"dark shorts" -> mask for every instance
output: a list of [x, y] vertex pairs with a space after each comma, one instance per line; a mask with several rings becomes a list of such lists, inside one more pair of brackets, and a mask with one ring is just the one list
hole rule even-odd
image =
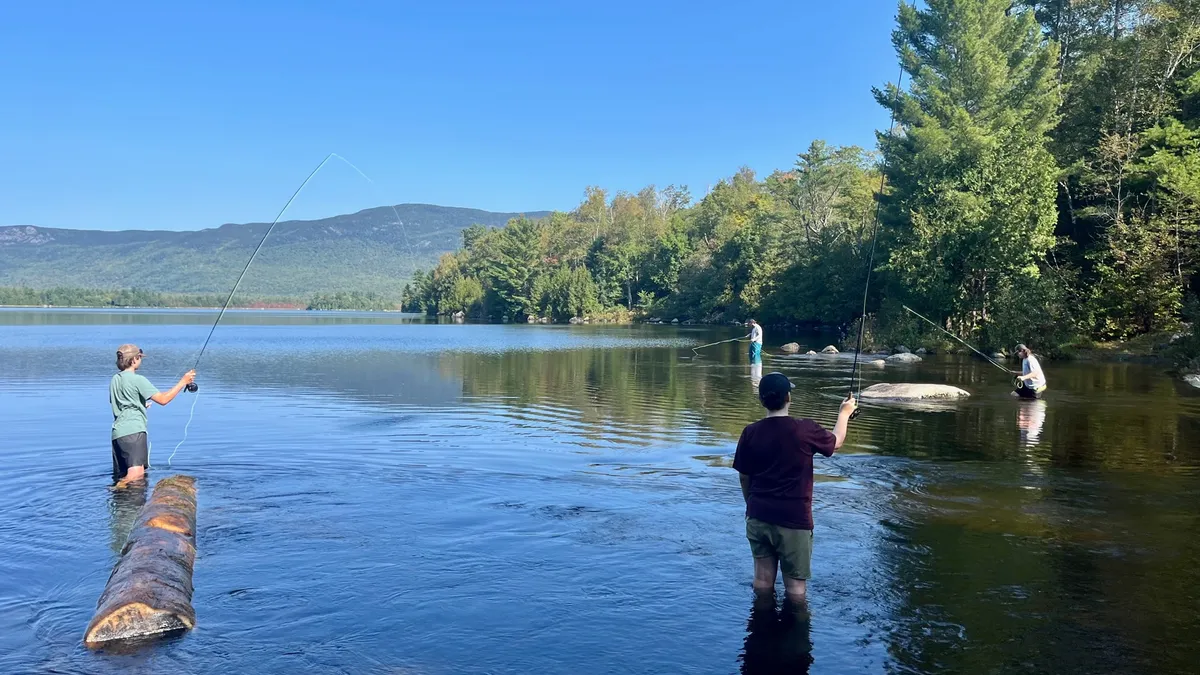
[[1017, 387], [1014, 391], [1020, 398], [1031, 399], [1037, 399], [1041, 397], [1042, 392], [1046, 389], [1045, 385], [1037, 389], [1033, 388], [1027, 385]]
[[114, 479], [121, 479], [132, 466], [146, 466], [148, 462], [148, 440], [146, 432], [139, 432], [112, 440], [112, 458]]
[[811, 559], [813, 543], [813, 531], [786, 528], [748, 517], [746, 517], [746, 534], [754, 558], [777, 558], [783, 575], [789, 578], [806, 580], [811, 578]]

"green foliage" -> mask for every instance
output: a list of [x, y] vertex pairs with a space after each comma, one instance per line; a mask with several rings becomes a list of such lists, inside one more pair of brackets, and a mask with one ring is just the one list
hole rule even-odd
[[[139, 289], [125, 289], [109, 290], [61, 287], [45, 289], [37, 289], [25, 287], [0, 287], [0, 306], [51, 307], [104, 307], [129, 308], [221, 307], [228, 297], [215, 294], [171, 294]], [[234, 308], [245, 307], [296, 307], [301, 305], [295, 299], [240, 295], [229, 305]]]
[[1056, 166], [1047, 146], [1060, 97], [1054, 80], [1055, 46], [1044, 42], [1032, 12], [1009, 13], [1006, 0], [931, 0], [926, 11], [902, 4], [893, 41], [911, 81], [910, 91], [876, 92], [879, 102], [892, 110], [903, 133], [880, 138], [885, 170], [893, 191], [888, 198], [887, 220], [890, 249], [887, 268], [907, 292], [920, 298], [921, 308], [938, 311], [973, 331], [987, 319], [989, 303], [997, 288], [1019, 276], [1037, 277], [1038, 265], [1053, 244]]
[[534, 295], [537, 300], [538, 313], [557, 321], [565, 321], [575, 317], [584, 317], [600, 311], [601, 307], [598, 297], [596, 284], [588, 270], [584, 268], [571, 269], [566, 267], [559, 267], [550, 273], [539, 276], [535, 284]]
[[395, 310], [397, 304], [394, 299], [389, 299], [378, 294], [354, 291], [350, 292], [339, 292], [328, 294], [318, 294], [311, 299], [307, 306], [307, 310], [347, 310], [374, 311]]

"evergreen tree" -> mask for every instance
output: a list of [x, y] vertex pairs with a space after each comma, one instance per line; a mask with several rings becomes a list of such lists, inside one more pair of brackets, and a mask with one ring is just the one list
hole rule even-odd
[[1045, 40], [1031, 11], [1010, 13], [1011, 4], [1005, 0], [931, 0], [924, 10], [901, 3], [893, 41], [911, 85], [906, 93], [894, 87], [876, 93], [877, 101], [894, 112], [901, 133], [879, 138], [891, 191], [886, 203], [890, 253], [887, 266], [906, 293], [919, 297], [926, 308], [951, 316], [964, 328], [975, 329], [986, 320], [990, 297], [1009, 275], [1037, 276], [1039, 263], [1053, 244], [1056, 163], [1047, 149], [1049, 132], [1055, 124], [1059, 95], [1055, 79], [1056, 47]]

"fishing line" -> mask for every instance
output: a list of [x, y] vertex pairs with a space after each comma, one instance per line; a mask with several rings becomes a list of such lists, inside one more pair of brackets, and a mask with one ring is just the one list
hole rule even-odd
[[[196, 358], [192, 370], [197, 368], [216, 329], [227, 310], [243, 279], [274, 228], [295, 200], [309, 183], [333, 157], [346, 164], [374, 187], [378, 189], [374, 181], [353, 163], [336, 153], [331, 152], [312, 170], [287, 201], [267, 229], [244, 266], [213, 324]], [[187, 391], [197, 394], [193, 401], [184, 430], [183, 437], [175, 447], [168, 460], [168, 467], [179, 449], [186, 440], [198, 398], [198, 386], [193, 382], [186, 386]], [[408, 237], [406, 228], [394, 204], [389, 204], [399, 226], [407, 249], [411, 258], [416, 259]]]
[[184, 428], [182, 439], [177, 444], [168, 459], [168, 467], [171, 467], [173, 458], [179, 449], [187, 439], [188, 435], [188, 431], [193, 418], [195, 409], [199, 397], [198, 392], [193, 400], [189, 413], [189, 416]]
[[913, 310], [906, 305], [902, 305], [904, 309], [918, 317], [965, 346], [998, 368], [1011, 375], [1012, 371], [1000, 364], [990, 357], [936, 323]]
[[[856, 388], [861, 399], [861, 371], [859, 367], [859, 358], [863, 347], [869, 287], [873, 270], [873, 262], [875, 253], [880, 222], [881, 203], [886, 185], [886, 174], [881, 165], [881, 181], [875, 204], [870, 252], [867, 262], [860, 320], [860, 329], [853, 362], [850, 387], [847, 398], [855, 396]], [[897, 101], [892, 105], [888, 131], [888, 138], [894, 133]], [[902, 64], [896, 87], [899, 98], [899, 89], [902, 83], [904, 70]], [[851, 413], [850, 419], [857, 417], [862, 409], [857, 408]]]
[[697, 358], [699, 355], [698, 349], [701, 349], [731, 342], [742, 341], [746, 339], [745, 337], [736, 337], [738, 338], [733, 338], [716, 342], [698, 346], [691, 348]]

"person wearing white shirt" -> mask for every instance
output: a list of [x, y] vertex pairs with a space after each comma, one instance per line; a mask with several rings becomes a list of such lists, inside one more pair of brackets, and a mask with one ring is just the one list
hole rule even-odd
[[760, 325], [752, 318], [746, 323], [752, 329], [745, 337], [750, 339], [749, 354], [751, 364], [761, 363], [762, 355], [763, 335], [763, 331]]
[[1021, 398], [1038, 399], [1047, 386], [1046, 378], [1038, 360], [1025, 344], [1017, 344], [1016, 351], [1018, 357], [1022, 359], [1022, 368], [1020, 372], [1012, 371], [1017, 377], [1017, 387], [1015, 393]]

